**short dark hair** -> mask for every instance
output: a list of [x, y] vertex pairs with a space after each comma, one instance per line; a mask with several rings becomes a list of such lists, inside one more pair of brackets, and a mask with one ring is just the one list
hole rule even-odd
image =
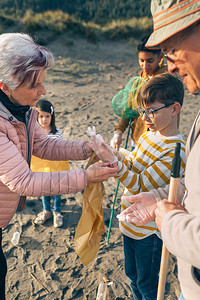
[[184, 95], [184, 88], [183, 84], [181, 80], [166, 72], [166, 73], [159, 74], [153, 77], [144, 84], [140, 89], [137, 98], [137, 102], [139, 106], [146, 106], [157, 101], [166, 105], [174, 102], [178, 102], [182, 107]]
[[148, 52], [159, 55], [161, 53], [161, 49], [149, 49], [145, 47], [146, 44], [150, 36], [150, 35], [148, 36], [144, 36], [139, 42], [137, 46], [137, 50], [138, 54], [140, 52]]
[[35, 108], [37, 109], [35, 110], [47, 112], [51, 114], [51, 122], [50, 124], [51, 128], [51, 132], [49, 132], [55, 134], [57, 131], [57, 129], [55, 125], [55, 115], [54, 108], [51, 102], [45, 99], [40, 99], [36, 104]]

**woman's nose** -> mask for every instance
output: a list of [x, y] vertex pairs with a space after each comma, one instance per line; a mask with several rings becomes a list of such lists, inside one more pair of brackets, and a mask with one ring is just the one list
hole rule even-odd
[[46, 90], [44, 86], [45, 85], [41, 85], [40, 90], [39, 88], [38, 94], [42, 95], [46, 95]]
[[46, 95], [46, 90], [44, 86], [42, 86], [42, 94], [45, 95]]

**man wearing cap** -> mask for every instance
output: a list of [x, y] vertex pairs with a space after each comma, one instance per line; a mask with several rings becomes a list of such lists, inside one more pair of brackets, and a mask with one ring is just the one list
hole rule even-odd
[[[156, 222], [158, 227], [161, 231], [164, 242], [169, 251], [177, 257], [178, 265], [178, 275], [182, 292], [179, 299], [192, 300], [196, 300], [200, 299], [200, 111], [195, 120], [189, 135], [186, 146], [186, 152], [187, 160], [185, 178], [179, 181], [177, 200], [182, 201], [180, 206], [167, 202], [169, 186], [163, 189], [153, 190], [147, 193], [142, 193], [136, 196], [126, 197], [127, 201], [135, 203], [121, 214], [127, 221], [131, 221], [138, 225], [144, 225], [156, 217]], [[171, 73], [179, 73], [190, 92], [196, 94], [200, 93], [200, 0], [151, 0], [151, 8], [154, 24], [154, 31], [147, 42], [146, 47], [151, 48], [161, 48], [168, 63], [168, 71]], [[146, 212], [144, 215], [144, 208], [141, 215], [141, 208], [145, 206]], [[135, 212], [130, 212], [132, 207]]]

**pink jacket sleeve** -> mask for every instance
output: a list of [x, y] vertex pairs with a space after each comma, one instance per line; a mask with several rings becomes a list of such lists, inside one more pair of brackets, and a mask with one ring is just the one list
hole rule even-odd
[[[54, 195], [78, 192], [84, 189], [86, 185], [86, 172], [81, 168], [76, 170], [51, 173], [33, 173], [29, 168], [28, 164], [19, 151], [19, 147], [10, 140], [7, 135], [1, 132], [0, 139], [1, 137], [1, 151], [0, 162], [1, 166], [0, 171], [0, 179], [4, 185], [5, 185], [13, 192], [19, 195], [33, 196], [48, 195]], [[52, 157], [57, 160], [80, 159], [86, 158], [86, 154], [84, 154], [83, 148], [85, 141], [65, 141], [57, 139], [48, 139], [44, 133], [36, 127], [37, 132], [35, 135], [36, 139], [34, 141], [34, 153], [42, 156], [47, 159]], [[41, 135], [43, 143], [39, 141], [38, 135]]]
[[33, 143], [32, 148], [33, 148], [33, 152], [32, 154], [36, 156], [44, 159], [53, 160], [84, 160], [88, 158], [87, 154], [84, 150], [85, 148], [85, 144], [89, 142], [88, 141], [80, 140], [69, 140], [57, 139], [49, 137], [47, 135], [38, 123], [36, 121], [33, 139]]

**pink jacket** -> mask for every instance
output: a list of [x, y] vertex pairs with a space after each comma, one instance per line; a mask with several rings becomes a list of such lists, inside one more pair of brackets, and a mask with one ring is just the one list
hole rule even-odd
[[[24, 123], [20, 122], [6, 109], [4, 105], [0, 102], [0, 228], [6, 227], [16, 211], [19, 201], [20, 196], [30, 196], [53, 195], [72, 193], [80, 191], [84, 189], [86, 185], [86, 172], [81, 168], [70, 171], [66, 171], [51, 173], [35, 173], [31, 171], [27, 162], [28, 147], [31, 155], [50, 160], [82, 160], [88, 158], [84, 150], [84, 146], [87, 141], [72, 141], [50, 138], [46, 134], [37, 122], [37, 112], [32, 109], [29, 110], [28, 122], [27, 129]], [[29, 136], [29, 142], [27, 136], [27, 130]]]

